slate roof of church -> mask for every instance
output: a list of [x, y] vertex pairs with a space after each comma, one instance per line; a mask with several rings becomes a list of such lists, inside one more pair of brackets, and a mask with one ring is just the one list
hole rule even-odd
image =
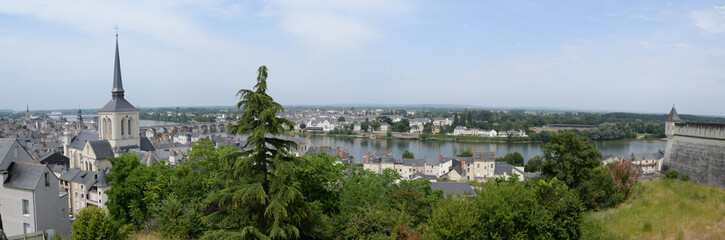
[[124, 99], [120, 99], [116, 98], [118, 99], [113, 99], [108, 102], [104, 107], [99, 110], [99, 112], [113, 112], [132, 111], [138, 111], [133, 105], [126, 100]]
[[97, 140], [93, 141], [90, 141], [91, 148], [92, 148], [96, 155], [96, 159], [105, 159], [109, 157], [113, 157], [114, 153], [112, 148], [108, 140]]
[[98, 140], [99, 138], [98, 134], [93, 132], [89, 132], [81, 131], [78, 135], [74, 137], [69, 145], [70, 147], [78, 149], [83, 149], [86, 141], [91, 141]]

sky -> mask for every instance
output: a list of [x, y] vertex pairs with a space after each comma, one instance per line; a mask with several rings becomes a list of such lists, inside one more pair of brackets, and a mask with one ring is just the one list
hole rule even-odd
[[126, 99], [137, 107], [232, 106], [237, 102], [236, 91], [254, 87], [257, 67], [264, 64], [269, 68], [268, 93], [282, 105], [375, 104], [456, 104], [498, 108], [540, 107], [608, 111], [667, 113], [675, 103], [680, 114], [725, 115], [725, 1], [508, 1], [356, 0], [341, 1], [313, 0], [222, 1], [218, 0], [155, 1], [64, 1], [2, 0], [0, 4], [0, 109], [24, 110], [27, 104], [33, 110], [46, 109], [101, 108], [111, 97], [116, 26], [118, 30], [121, 65]]

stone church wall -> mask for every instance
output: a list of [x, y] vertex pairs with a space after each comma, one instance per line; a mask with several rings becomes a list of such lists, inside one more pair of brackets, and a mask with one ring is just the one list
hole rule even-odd
[[725, 189], [725, 124], [709, 123], [697, 123], [687, 122], [685, 123], [676, 123], [673, 136], [668, 139], [667, 148], [664, 165], [664, 169], [672, 169], [689, 176], [691, 180], [720, 187]]

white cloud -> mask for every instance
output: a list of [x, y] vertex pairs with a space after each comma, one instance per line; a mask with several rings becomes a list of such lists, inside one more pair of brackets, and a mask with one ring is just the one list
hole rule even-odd
[[678, 48], [692, 48], [692, 46], [688, 44], [684, 43], [676, 43], [674, 46]]
[[649, 50], [655, 49], [654, 48], [654, 46], [650, 43], [646, 41], [641, 41], [636, 44], [642, 48]]
[[382, 28], [383, 22], [381, 18], [386, 18], [407, 11], [408, 7], [404, 1], [361, 0], [355, 1], [343, 1], [321, 0], [305, 1], [273, 0], [260, 12], [260, 16], [279, 18], [279, 27], [294, 36], [302, 39], [313, 52], [326, 54], [345, 54], [349, 53], [358, 54], [362, 53], [365, 46], [370, 43], [385, 37], [385, 32]]
[[688, 14], [693, 20], [695, 25], [707, 33], [714, 34], [725, 32], [725, 5], [721, 6], [714, 6], [713, 8], [700, 11], [692, 11]]

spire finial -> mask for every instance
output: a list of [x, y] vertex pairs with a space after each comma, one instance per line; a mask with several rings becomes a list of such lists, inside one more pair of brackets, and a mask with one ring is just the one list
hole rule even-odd
[[116, 39], [118, 39], [118, 32], [119, 28], [118, 25], [115, 25], [114, 29], [116, 30]]

